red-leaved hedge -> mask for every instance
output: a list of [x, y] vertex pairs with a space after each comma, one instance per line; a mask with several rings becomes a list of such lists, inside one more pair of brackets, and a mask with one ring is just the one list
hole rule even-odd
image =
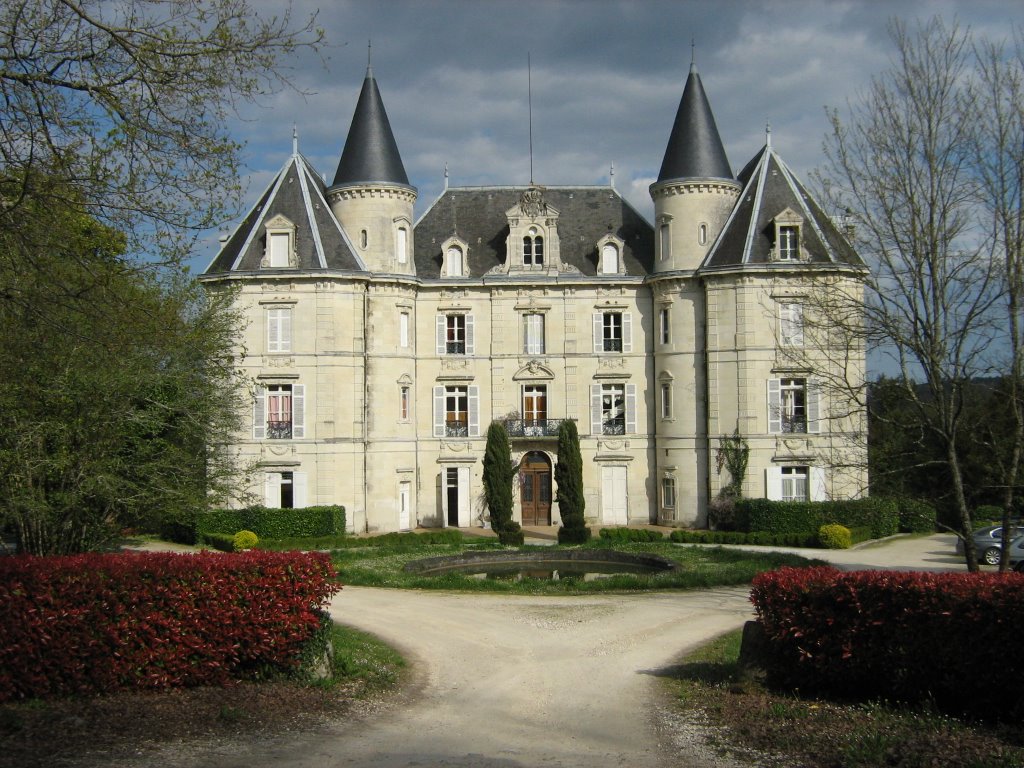
[[304, 645], [319, 628], [322, 608], [340, 587], [332, 581], [333, 570], [327, 555], [254, 551], [240, 554], [201, 553], [197, 554], [135, 553], [42, 557], [23, 556], [0, 558], [0, 700], [59, 695], [101, 693], [123, 688], [153, 689], [222, 684], [296, 666]]
[[844, 573], [829, 567], [810, 568], [785, 568], [761, 574], [754, 579], [751, 598], [765, 633], [769, 682], [783, 687], [859, 699], [883, 699], [907, 702], [930, 701], [946, 712], [1006, 720], [1024, 716], [1020, 682], [1024, 677], [1024, 574], [923, 573], [882, 571]]

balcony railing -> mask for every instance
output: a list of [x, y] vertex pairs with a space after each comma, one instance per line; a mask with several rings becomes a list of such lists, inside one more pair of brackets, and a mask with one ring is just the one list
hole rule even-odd
[[464, 341], [448, 341], [446, 344], [446, 354], [453, 355], [462, 355], [466, 354], [466, 345]]
[[267, 421], [267, 439], [292, 439], [292, 421]]
[[602, 424], [602, 433], [606, 435], [625, 435], [625, 423], [624, 419], [612, 419], [610, 420], [604, 420]]
[[568, 419], [506, 419], [503, 423], [510, 438], [548, 437], [557, 437], [561, 424]]
[[607, 352], [621, 352], [623, 349], [623, 343], [621, 338], [603, 338], [603, 350]]
[[781, 421], [782, 433], [807, 433], [807, 421], [805, 416], [801, 415], [783, 415]]
[[469, 437], [468, 421], [463, 419], [447, 419], [445, 422], [445, 435], [449, 437]]

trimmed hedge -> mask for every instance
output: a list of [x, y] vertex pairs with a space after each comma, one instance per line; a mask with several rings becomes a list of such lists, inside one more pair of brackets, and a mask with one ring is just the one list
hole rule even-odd
[[749, 532], [729, 531], [693, 530], [678, 529], [671, 532], [669, 539], [677, 543], [732, 544], [767, 546], [780, 546], [810, 548], [819, 546], [817, 533], [797, 533], [777, 534], [761, 531]]
[[345, 507], [335, 505], [298, 508], [279, 509], [256, 506], [239, 509], [214, 509], [198, 516], [196, 526], [200, 540], [206, 533], [232, 534], [240, 530], [253, 531], [261, 539], [275, 539], [340, 535], [344, 535], [346, 530]]
[[0, 701], [50, 696], [104, 693], [124, 688], [147, 689], [217, 685], [296, 669], [306, 645], [321, 627], [321, 610], [340, 586], [333, 582], [334, 571], [326, 554], [252, 552], [233, 554], [205, 553], [194, 554], [150, 553], [87, 554], [63, 557], [0, 557], [0, 696]]
[[1016, 722], [1024, 715], [1024, 702], [1015, 683], [1024, 673], [1024, 658], [1012, 651], [1024, 636], [1024, 574], [986, 574], [899, 572], [842, 572], [830, 567], [786, 568], [757, 575], [750, 595], [765, 635], [768, 680], [771, 684], [808, 693], [819, 693], [862, 700], [887, 700], [912, 703], [931, 702], [947, 713]]
[[664, 537], [662, 533], [658, 531], [646, 529], [628, 528], [602, 528], [599, 533], [599, 537], [603, 540], [607, 541], [620, 543], [631, 542], [648, 542], [661, 541]]
[[932, 533], [936, 532], [937, 511], [934, 506], [926, 502], [914, 499], [904, 498], [897, 498], [896, 502], [898, 506], [899, 522], [899, 528], [900, 532], [921, 533]]
[[334, 548], [387, 547], [414, 547], [424, 545], [451, 544], [457, 545], [464, 543], [464, 536], [460, 530], [452, 528], [446, 528], [437, 530], [418, 532], [395, 532], [362, 538], [348, 537], [332, 542], [330, 546]]
[[230, 534], [206, 533], [199, 536], [199, 543], [205, 545], [210, 546], [222, 552], [235, 552], [234, 541], [234, 536]]
[[824, 524], [841, 524], [848, 528], [869, 527], [873, 538], [882, 538], [896, 534], [900, 527], [898, 504], [893, 499], [870, 497], [859, 499], [816, 502], [787, 502], [764, 499], [738, 499], [735, 504], [735, 512], [738, 529], [749, 531], [765, 531], [777, 534], [803, 534], [809, 531], [816, 531]]

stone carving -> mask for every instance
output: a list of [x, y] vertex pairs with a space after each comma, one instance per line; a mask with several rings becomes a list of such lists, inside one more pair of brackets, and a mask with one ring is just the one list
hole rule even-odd
[[522, 193], [520, 200], [520, 209], [523, 215], [531, 217], [538, 217], [545, 209], [545, 205], [542, 191], [538, 188], [534, 187], [530, 187]]

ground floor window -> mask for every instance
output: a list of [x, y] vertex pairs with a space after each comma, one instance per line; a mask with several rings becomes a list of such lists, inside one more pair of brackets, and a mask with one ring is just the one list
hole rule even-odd
[[676, 492], [675, 485], [675, 479], [671, 477], [666, 477], [662, 479], [662, 506], [666, 509], [672, 509], [676, 506], [675, 497]]
[[269, 508], [289, 509], [294, 508], [301, 508], [306, 506], [306, 474], [302, 472], [290, 471], [282, 471], [280, 472], [266, 472], [264, 478], [264, 486], [265, 505]]

